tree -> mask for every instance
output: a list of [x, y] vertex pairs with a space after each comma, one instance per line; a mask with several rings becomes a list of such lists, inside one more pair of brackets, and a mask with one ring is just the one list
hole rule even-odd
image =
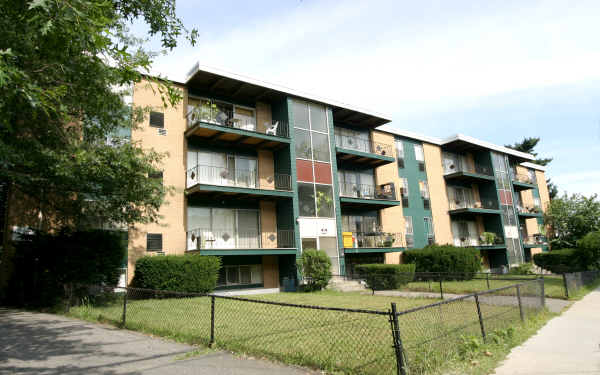
[[[512, 145], [505, 145], [505, 147], [533, 155], [535, 158], [538, 155], [534, 150], [541, 138], [537, 137], [525, 137], [521, 142], [517, 142]], [[550, 199], [554, 199], [558, 194], [558, 189], [556, 185], [550, 180], [552, 179], [547, 179], [546, 181], [548, 188]], [[554, 158], [536, 158], [534, 161], [534, 163], [544, 166], [548, 165]]]
[[[158, 211], [169, 189], [148, 176], [159, 171], [163, 155], [150, 150], [143, 150], [139, 144], [123, 141], [109, 146], [106, 141], [107, 136], [138, 126], [150, 109], [127, 106], [122, 99], [124, 92], [118, 88], [140, 82], [146, 77], [156, 53], [144, 49], [144, 41], [129, 34], [127, 26], [135, 20], [144, 20], [149, 27], [149, 36], [160, 36], [163, 49], [173, 49], [182, 35], [194, 44], [197, 34], [196, 30], [187, 31], [175, 15], [175, 0], [1, 0], [0, 5], [0, 26], [2, 33], [0, 40], [0, 171], [0, 182], [8, 182], [11, 191], [30, 205], [34, 205], [49, 225], [56, 227], [82, 227], [87, 222], [101, 222], [105, 224], [127, 224], [159, 221]], [[183, 97], [168, 81], [158, 78], [149, 78], [162, 98], [164, 106], [175, 105]]]
[[551, 229], [551, 233], [550, 242], [553, 249], [568, 248], [575, 248], [578, 240], [582, 239], [585, 235], [591, 232], [600, 230], [600, 202], [595, 194], [589, 197], [578, 194], [574, 194], [570, 196], [564, 195], [549, 202], [548, 208], [544, 216], [545, 223], [549, 225]]

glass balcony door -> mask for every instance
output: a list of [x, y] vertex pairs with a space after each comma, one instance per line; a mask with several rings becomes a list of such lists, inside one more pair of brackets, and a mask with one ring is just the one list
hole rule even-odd
[[236, 249], [257, 248], [261, 247], [260, 237], [259, 214], [259, 210], [247, 209], [239, 209], [217, 208], [194, 207], [188, 206], [188, 250], [211, 249]]
[[479, 241], [477, 227], [476, 223], [473, 221], [452, 221], [452, 230], [454, 241], [454, 246], [479, 246]]

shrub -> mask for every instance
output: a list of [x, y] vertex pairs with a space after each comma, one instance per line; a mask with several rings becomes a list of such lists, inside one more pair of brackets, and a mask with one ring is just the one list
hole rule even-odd
[[213, 291], [216, 285], [221, 264], [220, 258], [212, 256], [205, 256], [197, 254], [190, 254], [186, 255], [148, 256], [143, 257], [137, 260], [136, 265], [135, 274], [131, 284], [134, 287], [152, 289], [184, 292], [207, 293]]
[[533, 264], [531, 263], [524, 263], [514, 267], [510, 267], [509, 274], [516, 275], [532, 275], [536, 273], [533, 270]]
[[415, 272], [415, 264], [364, 264], [356, 266], [356, 269], [361, 278], [365, 279], [368, 287], [374, 291], [377, 290], [388, 290], [397, 289], [413, 280]]
[[414, 263], [416, 267], [416, 272], [431, 272], [450, 273], [455, 274], [455, 278], [462, 279], [471, 279], [475, 273], [481, 270], [481, 259], [478, 250], [473, 248], [463, 248], [450, 245], [431, 245], [425, 248], [410, 250], [403, 252], [403, 263]]
[[586, 235], [577, 243], [578, 247], [578, 254], [581, 267], [582, 265], [582, 270], [589, 270], [600, 269], [600, 231], [594, 231], [596, 232], [591, 232]]
[[55, 234], [45, 234], [39, 233], [15, 244], [14, 272], [7, 291], [7, 298], [9, 303], [17, 305], [26, 305], [38, 307], [50, 307], [58, 303], [65, 295], [64, 285], [69, 284], [100, 284], [115, 285], [118, 281], [126, 253], [125, 233], [117, 231], [95, 230], [74, 232], [65, 230]]
[[326, 287], [332, 277], [331, 266], [331, 261], [328, 255], [323, 250], [307, 249], [302, 252], [301, 258], [297, 262], [298, 268], [305, 279], [306, 279], [307, 283], [305, 290], [310, 291], [320, 290]]
[[559, 274], [564, 273], [581, 271], [581, 267], [578, 249], [562, 249], [560, 250], [553, 250], [549, 252], [538, 253], [533, 256], [534, 263], [539, 267], [550, 272]]

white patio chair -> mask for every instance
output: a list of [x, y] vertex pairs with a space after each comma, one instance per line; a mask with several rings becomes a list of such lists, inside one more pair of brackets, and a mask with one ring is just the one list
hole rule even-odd
[[264, 124], [266, 128], [267, 126], [266, 134], [271, 135], [275, 135], [277, 134], [277, 130], [279, 123], [279, 121], [276, 121], [272, 126], [268, 127], [269, 125], [268, 121]]

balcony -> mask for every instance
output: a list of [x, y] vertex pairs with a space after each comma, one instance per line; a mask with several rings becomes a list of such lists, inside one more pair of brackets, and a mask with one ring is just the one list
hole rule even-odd
[[511, 172], [511, 176], [513, 184], [514, 191], [520, 191], [530, 189], [534, 189], [537, 183], [535, 177], [531, 175], [527, 174]]
[[523, 236], [522, 239], [523, 245], [525, 248], [542, 247], [547, 246], [547, 240], [545, 236], [540, 234], [535, 234], [532, 236]]
[[444, 177], [446, 180], [461, 181], [471, 183], [475, 183], [484, 181], [495, 181], [493, 169], [489, 166], [476, 163], [472, 166], [465, 163], [454, 162], [449, 164], [444, 165]]
[[450, 200], [449, 203], [449, 214], [454, 215], [462, 215], [471, 216], [477, 214], [501, 214], [501, 211], [499, 207], [498, 202], [493, 200], [484, 200], [480, 202]]
[[351, 247], [346, 245], [350, 245], [344, 237], [344, 253], [357, 253], [380, 252], [390, 252], [397, 251], [402, 248], [402, 240], [403, 236], [402, 233], [370, 232], [352, 232], [351, 243]]
[[274, 150], [281, 148], [290, 143], [288, 125], [285, 121], [275, 120], [257, 125], [256, 116], [248, 116], [234, 113], [233, 106], [215, 102], [207, 101], [206, 103], [192, 108], [187, 114], [187, 129], [184, 136], [196, 136], [213, 143], [224, 143], [239, 147], [255, 148]]
[[482, 234], [477, 237], [473, 236], [463, 237], [454, 237], [454, 245], [458, 247], [471, 247], [479, 249], [502, 249], [506, 247], [503, 237], [493, 232], [494, 236], [486, 236]]
[[393, 149], [392, 145], [386, 144], [349, 136], [335, 134], [336, 146], [336, 155], [338, 167], [343, 167], [351, 165], [359, 165], [366, 168], [371, 168], [395, 162], [393, 155]]
[[279, 230], [270, 233], [266, 232], [260, 233], [255, 229], [243, 230], [215, 230], [204, 228], [197, 228], [187, 232], [187, 251], [198, 251], [202, 254], [209, 255], [238, 255], [242, 254], [247, 255], [274, 254], [296, 254], [295, 243], [295, 236], [293, 230]]
[[277, 198], [291, 198], [293, 194], [292, 189], [291, 176], [286, 174], [281, 174], [277, 173], [266, 175], [260, 175], [256, 169], [247, 169], [222, 167], [203, 165], [198, 165], [186, 171], [186, 194], [200, 193], [218, 196], [224, 195], [228, 198], [239, 198], [243, 197], [256, 198], [256, 195]]
[[401, 203], [396, 200], [396, 196], [395, 187], [393, 183], [384, 184], [379, 186], [366, 184], [342, 183], [344, 184], [340, 184], [340, 201], [342, 205], [347, 206], [378, 208], [372, 206], [375, 205], [381, 207], [397, 206]]
[[522, 217], [529, 217], [534, 218], [543, 217], [543, 212], [540, 206], [525, 206], [517, 205], [516, 208], [518, 215]]

